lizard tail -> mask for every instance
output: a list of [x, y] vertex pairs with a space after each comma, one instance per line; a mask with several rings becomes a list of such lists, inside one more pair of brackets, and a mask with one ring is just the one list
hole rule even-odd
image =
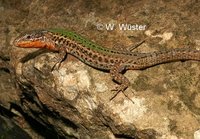
[[191, 60], [200, 61], [200, 50], [199, 50], [184, 48], [183, 49], [177, 48], [177, 49], [162, 51], [157, 52], [147, 53], [138, 58], [128, 69], [143, 69], [154, 66], [159, 64], [171, 62], [185, 60]]

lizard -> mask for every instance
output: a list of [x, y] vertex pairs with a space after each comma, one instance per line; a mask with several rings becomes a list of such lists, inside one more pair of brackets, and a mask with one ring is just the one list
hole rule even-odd
[[25, 48], [45, 48], [54, 51], [71, 55], [78, 59], [84, 63], [96, 69], [107, 71], [109, 72], [111, 76], [113, 81], [119, 84], [111, 91], [116, 91], [116, 94], [120, 92], [124, 92], [128, 87], [130, 85], [130, 81], [122, 74], [128, 70], [139, 70], [144, 69], [160, 64], [177, 61], [187, 60], [191, 60], [200, 61], [200, 50], [193, 49], [189, 48], [176, 48], [169, 50], [149, 52], [148, 53], [134, 52], [126, 50], [120, 50], [101, 46], [78, 34], [74, 32], [61, 29], [47, 29], [43, 30], [37, 30], [26, 32], [20, 35], [14, 40], [13, 44], [18, 47]]

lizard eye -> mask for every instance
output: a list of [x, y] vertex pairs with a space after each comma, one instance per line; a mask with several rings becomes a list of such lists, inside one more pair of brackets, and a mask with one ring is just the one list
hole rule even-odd
[[29, 39], [32, 37], [29, 35], [27, 35], [26, 38]]

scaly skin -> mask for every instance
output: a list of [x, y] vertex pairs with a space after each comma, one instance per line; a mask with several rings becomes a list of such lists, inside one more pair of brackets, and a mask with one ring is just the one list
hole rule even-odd
[[184, 49], [174, 49], [165, 51], [161, 51], [149, 53], [142, 53], [119, 50], [112, 49], [103, 47], [94, 43], [87, 39], [73, 32], [67, 31], [60, 29], [51, 29], [47, 30], [41, 30], [29, 32], [21, 35], [14, 41], [14, 45], [19, 47], [28, 48], [45, 48], [49, 49], [53, 51], [65, 52], [74, 56], [80, 60], [88, 65], [97, 69], [109, 71], [114, 81], [120, 84], [114, 89], [118, 92], [123, 91], [130, 85], [129, 81], [126, 77], [122, 75], [122, 71], [131, 70], [135, 70], [147, 68], [156, 65], [169, 62], [183, 60], [193, 60], [200, 61], [200, 51], [198, 50], [186, 48]]

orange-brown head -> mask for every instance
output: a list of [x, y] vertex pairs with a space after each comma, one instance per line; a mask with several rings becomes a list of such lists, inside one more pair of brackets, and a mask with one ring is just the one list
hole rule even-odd
[[27, 48], [46, 48], [50, 50], [58, 51], [56, 47], [56, 45], [54, 41], [52, 39], [52, 34], [49, 32], [45, 30], [39, 30], [35, 31], [31, 31], [23, 34], [19, 36], [14, 40], [13, 44], [18, 47]]

